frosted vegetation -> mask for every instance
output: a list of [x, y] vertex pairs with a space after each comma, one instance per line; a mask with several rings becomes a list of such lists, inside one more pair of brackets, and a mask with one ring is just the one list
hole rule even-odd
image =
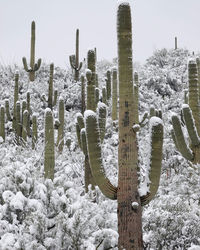
[[[93, 250], [116, 249], [118, 236], [117, 229], [117, 202], [106, 199], [98, 189], [85, 193], [84, 182], [84, 155], [78, 146], [75, 129], [76, 115], [81, 109], [80, 83], [74, 83], [71, 69], [65, 70], [56, 67], [54, 73], [54, 88], [58, 89], [59, 96], [62, 96], [65, 102], [65, 145], [61, 154], [56, 150], [55, 176], [53, 181], [44, 179], [44, 117], [47, 104], [41, 96], [48, 94], [49, 65], [42, 64], [41, 68], [36, 73], [35, 81], [30, 83], [27, 74], [21, 67], [13, 66], [6, 67], [0, 66], [0, 104], [4, 105], [5, 99], [9, 99], [11, 108], [13, 107], [14, 77], [15, 70], [19, 69], [19, 101], [26, 99], [26, 92], [30, 91], [32, 112], [38, 115], [38, 142], [35, 150], [32, 150], [30, 138], [28, 140], [26, 148], [15, 144], [14, 135], [11, 131], [12, 126], [11, 122], [6, 122], [6, 143], [0, 142], [0, 249], [14, 250], [21, 249], [36, 249], [40, 250], [47, 249], [88, 249]], [[162, 173], [158, 193], [154, 200], [143, 209], [143, 228], [145, 249], [200, 249], [200, 219], [200, 190], [199, 165], [193, 165], [187, 161], [176, 151], [170, 132], [172, 126], [170, 120], [172, 112], [180, 114], [184, 96], [184, 90], [187, 86], [187, 61], [190, 56], [187, 50], [178, 49], [169, 51], [163, 49], [154, 53], [143, 66], [136, 66], [139, 77], [140, 116], [152, 106], [163, 111], [164, 139]], [[117, 185], [117, 150], [118, 140], [117, 127], [113, 125], [111, 117], [111, 108], [109, 106], [105, 139], [102, 146], [103, 158], [106, 174], [114, 185]], [[149, 148], [149, 136], [148, 138], [149, 122], [138, 133], [139, 140], [141, 173], [144, 175], [148, 163], [142, 160], [148, 158]], [[97, 71], [99, 75], [99, 81], [100, 89], [105, 84], [104, 80], [106, 71], [117, 64], [105, 61], [98, 63]], [[58, 119], [58, 107], [54, 106], [54, 119]], [[84, 64], [81, 71], [85, 72]]]

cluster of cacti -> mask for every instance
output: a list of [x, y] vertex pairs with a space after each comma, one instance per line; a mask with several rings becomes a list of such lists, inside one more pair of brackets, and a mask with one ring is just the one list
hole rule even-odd
[[29, 71], [29, 77], [30, 81], [34, 81], [35, 79], [35, 73], [40, 67], [41, 63], [41, 59], [39, 58], [36, 64], [35, 61], [35, 23], [36, 22], [32, 21], [31, 28], [31, 41], [30, 58], [30, 66], [28, 66], [27, 61], [25, 57], [22, 58], [23, 66], [24, 64], [24, 68], [28, 73]]
[[[188, 73], [189, 91], [189, 95], [188, 101], [186, 95], [185, 98], [186, 103], [182, 106], [182, 111], [183, 119], [187, 129], [189, 135], [190, 141], [190, 145], [187, 145], [183, 132], [181, 125], [181, 122], [178, 116], [175, 114], [172, 115], [172, 126], [173, 124], [172, 137], [177, 149], [182, 155], [186, 159], [194, 163], [200, 163], [200, 117], [199, 96], [200, 80], [198, 72], [197, 64], [199, 59], [198, 58], [197, 63], [193, 60], [190, 60], [188, 64]], [[190, 105], [187, 104], [187, 100]]]
[[95, 182], [103, 193], [109, 198], [118, 200], [118, 225], [119, 241], [118, 245], [119, 249], [143, 249], [142, 240], [141, 205], [147, 204], [154, 196], [158, 188], [159, 182], [162, 157], [163, 127], [162, 120], [156, 117], [151, 118], [150, 126], [151, 140], [150, 171], [150, 176], [151, 180], [149, 193], [141, 198], [138, 191], [138, 151], [136, 131], [139, 125], [136, 125], [137, 118], [135, 116], [135, 106], [133, 85], [132, 58], [132, 35], [130, 5], [121, 3], [118, 8], [118, 20], [117, 29], [118, 37], [118, 52], [119, 86], [119, 137], [118, 160], [119, 173], [118, 188], [114, 187], [104, 173], [102, 160], [100, 130], [96, 113], [90, 110], [85, 111], [85, 120], [87, 147], [89, 156], [89, 160], [92, 173]]
[[72, 66], [72, 70], [73, 68], [75, 72], [74, 79], [77, 82], [79, 79], [79, 73], [82, 67], [82, 62], [79, 63], [79, 29], [77, 29], [76, 32], [76, 54], [74, 55], [72, 55], [69, 57], [71, 68]]

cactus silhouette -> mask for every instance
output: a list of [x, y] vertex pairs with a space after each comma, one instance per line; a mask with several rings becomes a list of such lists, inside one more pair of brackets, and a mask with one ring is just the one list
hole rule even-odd
[[35, 23], [36, 22], [32, 21], [31, 28], [31, 41], [30, 58], [30, 67], [28, 67], [27, 61], [25, 57], [22, 58], [22, 60], [25, 71], [29, 72], [29, 77], [30, 81], [34, 81], [35, 79], [35, 73], [40, 67], [41, 63], [41, 59], [38, 59], [37, 63], [35, 63]]
[[183, 104], [182, 108], [182, 112], [183, 118], [188, 132], [189, 138], [190, 136], [191, 145], [187, 144], [182, 130], [180, 118], [175, 114], [172, 115], [172, 124], [173, 126], [172, 135], [175, 145], [177, 149], [182, 155], [186, 159], [190, 161], [195, 164], [200, 162], [200, 118], [199, 95], [199, 85], [198, 76], [197, 63], [191, 59], [188, 64], [188, 75], [189, 89], [189, 93], [188, 104]]
[[52, 112], [50, 108], [46, 108], [45, 113], [45, 141], [44, 160], [44, 176], [45, 178], [53, 180], [54, 178], [55, 157], [54, 140], [54, 128], [53, 117]]
[[79, 63], [79, 29], [77, 29], [76, 32], [76, 54], [69, 57], [71, 67], [74, 69], [75, 73], [74, 80], [77, 82], [79, 79], [79, 73], [82, 67], [82, 62]]
[[86, 128], [86, 135], [90, 165], [95, 182], [103, 193], [109, 198], [118, 200], [118, 225], [119, 241], [118, 245], [119, 249], [143, 249], [142, 240], [141, 204], [147, 204], [154, 196], [158, 188], [159, 183], [162, 155], [163, 129], [162, 120], [156, 117], [151, 118], [150, 135], [151, 148], [150, 157], [150, 176], [151, 180], [150, 187], [150, 192], [146, 195], [140, 197], [138, 190], [138, 152], [136, 131], [139, 125], [132, 126], [135, 124], [133, 96], [132, 48], [132, 32], [130, 7], [128, 3], [121, 3], [118, 8], [118, 21], [117, 25], [118, 43], [119, 95], [119, 133], [118, 164], [119, 170], [118, 177], [118, 188], [114, 187], [105, 175], [102, 161], [100, 137], [99, 127], [96, 114], [90, 110], [86, 110], [84, 115]]

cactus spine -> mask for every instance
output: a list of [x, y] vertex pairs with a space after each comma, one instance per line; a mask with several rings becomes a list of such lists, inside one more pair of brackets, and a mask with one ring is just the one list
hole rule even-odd
[[71, 67], [75, 70], [75, 74], [74, 79], [76, 82], [79, 80], [79, 73], [82, 67], [82, 62], [79, 63], [79, 29], [77, 29], [76, 32], [76, 55], [73, 56], [75, 57], [71, 56], [69, 58]]
[[[154, 178], [150, 186], [150, 192], [153, 193], [146, 196], [140, 197], [138, 190], [138, 178], [137, 174], [138, 170], [138, 155], [137, 140], [135, 131], [132, 127], [135, 122], [133, 96], [132, 58], [132, 32], [130, 7], [128, 3], [121, 3], [118, 8], [118, 57], [119, 79], [119, 138], [118, 159], [119, 171], [118, 188], [114, 187], [104, 175], [103, 166], [101, 155], [100, 136], [99, 128], [96, 115], [93, 111], [85, 111], [86, 136], [88, 148], [90, 167], [91, 165], [92, 174], [96, 183], [104, 194], [111, 199], [118, 199], [118, 225], [119, 241], [118, 245], [119, 249], [143, 249], [142, 240], [141, 204], [147, 204], [153, 197], [158, 188], [162, 156], [163, 128], [162, 121], [158, 118], [153, 117], [151, 121], [151, 141], [152, 147], [150, 159], [150, 176]], [[136, 208], [133, 204], [137, 204]]]
[[58, 131], [57, 144], [60, 154], [63, 150], [64, 142], [64, 100], [65, 99], [61, 98], [59, 100], [59, 124]]
[[24, 67], [24, 68], [28, 73], [29, 71], [29, 77], [30, 81], [34, 81], [35, 79], [35, 73], [40, 67], [41, 63], [41, 59], [39, 58], [36, 64], [35, 61], [35, 23], [36, 22], [32, 21], [31, 28], [31, 41], [30, 58], [30, 67], [28, 67], [26, 58], [24, 56], [22, 59]]
[[45, 143], [44, 162], [44, 177], [52, 180], [54, 179], [54, 175], [55, 159], [54, 140], [54, 128], [53, 117], [51, 109], [47, 108], [45, 112]]
[[5, 110], [4, 106], [1, 106], [0, 109], [0, 137], [4, 138], [3, 139], [4, 142], [5, 140]]
[[198, 76], [197, 65], [194, 60], [190, 60], [188, 66], [188, 70], [189, 92], [189, 105], [185, 103], [182, 107], [182, 112], [185, 124], [191, 141], [191, 146], [187, 145], [186, 141], [184, 137], [182, 129], [180, 120], [176, 114], [172, 114], [172, 122], [173, 128], [172, 133], [172, 137], [176, 146], [178, 151], [181, 153], [184, 158], [190, 161], [195, 164], [200, 162], [200, 118], [199, 95], [199, 87]]
[[112, 72], [112, 117], [113, 121], [118, 119], [117, 114], [117, 108], [118, 94], [117, 87], [118, 89], [117, 82], [117, 70], [115, 67]]

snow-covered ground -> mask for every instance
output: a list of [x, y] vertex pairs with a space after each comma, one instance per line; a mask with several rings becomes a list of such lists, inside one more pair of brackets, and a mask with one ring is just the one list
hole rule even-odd
[[[47, 104], [41, 100], [43, 93], [47, 96], [48, 92], [49, 65], [43, 64], [41, 68], [36, 74], [36, 81], [29, 83], [27, 74], [23, 69], [16, 66], [0, 67], [0, 104], [4, 105], [5, 99], [9, 99], [11, 108], [13, 107], [14, 77], [15, 70], [19, 69], [20, 101], [25, 100], [27, 91], [31, 93], [31, 106], [32, 112], [37, 114], [39, 138], [36, 149], [32, 150], [30, 137], [26, 147], [15, 145], [14, 134], [10, 131], [11, 123], [6, 123], [6, 142], [0, 144], [0, 249], [4, 250], [25, 249], [29, 250], [34, 249], [81, 249], [97, 250], [110, 249], [117, 249], [117, 202], [109, 200], [102, 195], [98, 188], [85, 194], [84, 183], [84, 156], [78, 145], [75, 129], [76, 113], [80, 112], [80, 83], [75, 83], [72, 79], [71, 69], [65, 70], [56, 67], [54, 73], [54, 88], [58, 88], [58, 93], [64, 98], [66, 107], [65, 116], [65, 141], [71, 141], [70, 147], [65, 145], [62, 155], [56, 150], [56, 161], [54, 181], [44, 179], [44, 112]], [[151, 203], [143, 208], [143, 225], [145, 249], [200, 249], [200, 189], [199, 166], [193, 166], [182, 157], [176, 150], [170, 134], [171, 126], [170, 119], [172, 112], [180, 113], [180, 109], [183, 103], [183, 91], [187, 86], [187, 61], [190, 56], [188, 51], [180, 49], [168, 51], [164, 49], [156, 52], [148, 59], [145, 65], [137, 67], [140, 91], [139, 96], [140, 102], [139, 109], [141, 115], [153, 105], [158, 109], [162, 109], [164, 128], [164, 144], [161, 181], [157, 196]], [[103, 145], [103, 161], [107, 175], [113, 184], [117, 185], [117, 151], [118, 139], [117, 130], [114, 126], [110, 117], [111, 109], [109, 106], [105, 139]], [[149, 143], [148, 123], [142, 128], [138, 135], [139, 143], [139, 155], [141, 171], [141, 182], [148, 163]], [[105, 61], [98, 63], [99, 84], [101, 88], [105, 83], [106, 70], [115, 65]], [[58, 115], [57, 106], [53, 108], [55, 120]]]

